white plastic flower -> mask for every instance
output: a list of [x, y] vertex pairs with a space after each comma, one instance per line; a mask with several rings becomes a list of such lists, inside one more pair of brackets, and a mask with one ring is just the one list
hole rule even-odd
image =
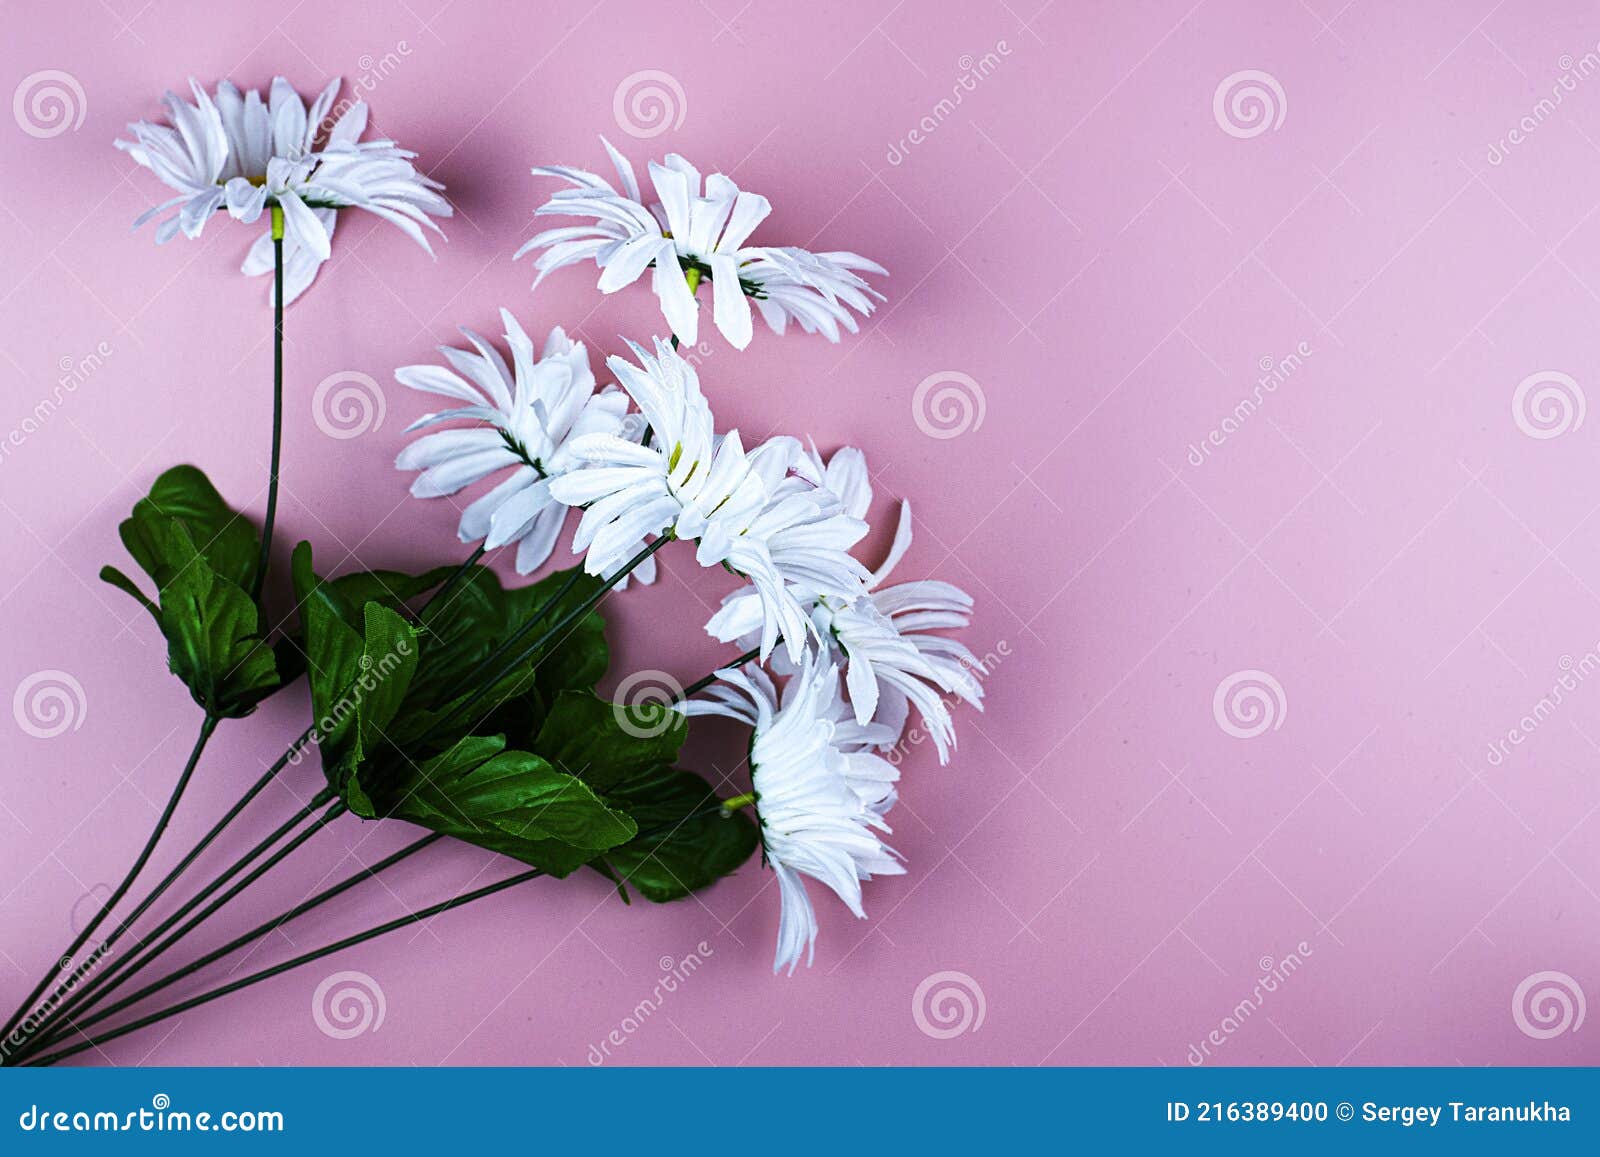
[[638, 407], [651, 435], [643, 446], [608, 432], [573, 439], [571, 455], [589, 466], [552, 480], [551, 493], [559, 502], [586, 507], [574, 539], [574, 552], [587, 551], [585, 569], [594, 574], [609, 574], [651, 537], [666, 534], [697, 542], [697, 559], [703, 567], [724, 564], [752, 581], [763, 658], [770, 654], [781, 635], [792, 661], [798, 662], [814, 630], [791, 582], [797, 574], [825, 589], [844, 592], [860, 590], [867, 573], [846, 551], [866, 533], [866, 525], [809, 501], [789, 501], [789, 495], [768, 493], [759, 456], [746, 454], [737, 430], [719, 436], [693, 367], [665, 342], [657, 339], [654, 357], [632, 344], [638, 366], [616, 356], [606, 363]]
[[[163, 97], [171, 124], [140, 121], [129, 125], [133, 140], [114, 143], [179, 194], [138, 217], [135, 226], [176, 208], [156, 226], [156, 242], [165, 243], [181, 230], [188, 238], [198, 238], [209, 216], [221, 209], [245, 224], [256, 222], [269, 205], [280, 205], [284, 214], [285, 304], [303, 293], [329, 255], [337, 209], [356, 206], [394, 223], [431, 253], [423, 228], [440, 231], [429, 215], [449, 217], [452, 209], [439, 193], [443, 186], [419, 173], [410, 161], [415, 155], [386, 140], [359, 141], [368, 121], [365, 102], [351, 102], [329, 126], [340, 82], [334, 79], [308, 107], [287, 80], [275, 77], [265, 101], [257, 90], [242, 93], [229, 81], [219, 83], [214, 98], [191, 78], [193, 105], [169, 92]], [[270, 231], [256, 241], [241, 270], [250, 276], [273, 272]]]
[[765, 855], [779, 881], [781, 907], [774, 970], [794, 970], [803, 956], [809, 966], [819, 926], [803, 877], [810, 876], [830, 888], [858, 918], [865, 918], [861, 884], [877, 875], [904, 874], [904, 867], [876, 833], [890, 830], [882, 817], [893, 803], [898, 771], [888, 761], [863, 748], [881, 737], [838, 720], [838, 670], [829, 662], [808, 662], [788, 680], [781, 699], [770, 677], [758, 667], [723, 670], [705, 698], [692, 700], [679, 707], [686, 715], [721, 715], [745, 722], [754, 729], [750, 751], [752, 781]]
[[886, 275], [884, 268], [852, 252], [812, 253], [795, 247], [773, 248], [746, 245], [752, 232], [772, 211], [766, 198], [743, 190], [721, 173], [704, 178], [684, 157], [670, 153], [660, 165], [652, 161], [647, 169], [656, 199], [647, 206], [631, 163], [602, 138], [618, 177], [620, 190], [599, 175], [566, 166], [538, 166], [532, 173], [566, 180], [574, 187], [557, 191], [535, 214], [594, 218], [592, 224], [554, 228], [537, 234], [518, 251], [517, 258], [538, 248], [536, 285], [553, 270], [592, 259], [601, 270], [598, 289], [609, 294], [637, 281], [648, 269], [665, 318], [681, 343], [697, 343], [699, 306], [694, 293], [703, 279], [712, 282], [714, 322], [733, 347], [745, 349], [752, 337], [751, 297], [771, 329], [780, 335], [791, 318], [807, 332], [820, 332], [837, 342], [841, 325], [854, 333], [859, 326], [850, 310], [868, 315], [881, 298], [860, 275], [861, 271]]
[[[862, 596], [853, 599], [800, 582], [798, 591], [816, 631], [843, 666], [851, 706], [858, 723], [880, 722], [898, 738], [914, 705], [943, 765], [956, 745], [953, 720], [943, 696], [951, 693], [982, 711], [983, 688], [974, 672], [981, 670], [978, 660], [963, 643], [932, 631], [968, 627], [973, 601], [964, 591], [944, 581], [920, 580], [886, 587], [882, 585], [912, 543], [910, 503], [902, 503], [896, 534], [885, 562], [869, 576]], [[870, 507], [872, 491], [863, 454], [847, 446], [825, 464], [815, 450], [793, 454], [789, 487], [809, 486], [836, 497], [846, 515], [861, 519]], [[752, 588], [730, 594], [707, 625], [707, 632], [724, 642], [743, 640], [748, 647], [760, 627], [760, 600]]]
[[[628, 397], [612, 386], [598, 392], [585, 347], [569, 339], [559, 326], [552, 330], [539, 357], [532, 341], [509, 311], [500, 311], [511, 356], [510, 366], [491, 342], [463, 328], [472, 350], [439, 347], [449, 366], [417, 365], [398, 368], [395, 379], [409, 388], [450, 398], [463, 404], [424, 416], [407, 427], [410, 432], [450, 422], [471, 423], [423, 435], [402, 450], [395, 461], [398, 469], [422, 471], [412, 483], [411, 493], [421, 499], [448, 496], [493, 474], [510, 470], [493, 488], [464, 508], [457, 533], [463, 543], [482, 541], [489, 550], [517, 542], [516, 569], [526, 575], [549, 559], [569, 508], [551, 494], [551, 480], [581, 466], [569, 449], [573, 440], [592, 434], [626, 436]], [[633, 572], [643, 582], [654, 581], [653, 558]]]

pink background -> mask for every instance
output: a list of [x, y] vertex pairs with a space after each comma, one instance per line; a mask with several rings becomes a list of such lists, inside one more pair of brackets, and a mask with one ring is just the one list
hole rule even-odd
[[[1299, 952], [1301, 968], [1212, 1053], [1220, 1063], [1596, 1063], [1600, 1024], [1536, 1039], [1511, 1005], [1519, 982], [1548, 970], [1600, 995], [1600, 685], [1584, 662], [1600, 645], [1600, 419], [1545, 437], [1512, 398], [1530, 375], [1570, 374], [1569, 399], [1600, 385], [1600, 76], [1582, 72], [1600, 32], [1592, 4], [1136, 3], [637, 3], [238, 5], [110, 0], [77, 8], [29, 2], [8, 9], [0, 96], [45, 68], [69, 72], [85, 94], [82, 126], [43, 138], [8, 120], [0, 133], [0, 427], [19, 428], [68, 363], [111, 351], [53, 415], [0, 459], [0, 693], [38, 671], [67, 671], [85, 692], [76, 730], [36, 739], [0, 711], [0, 993], [8, 1009], [70, 935], [68, 908], [121, 874], [174, 780], [198, 719], [143, 612], [94, 578], [103, 561], [128, 566], [114, 527], [161, 467], [192, 460], [259, 513], [266, 462], [271, 349], [264, 286], [235, 272], [253, 233], [224, 219], [159, 251], [128, 224], [164, 191], [110, 142], [188, 75], [262, 86], [279, 70], [309, 93], [331, 75], [370, 79], [375, 125], [418, 153], [460, 209], [436, 263], [374, 218], [345, 215], [331, 264], [290, 316], [283, 548], [307, 536], [324, 567], [417, 566], [459, 559], [452, 502], [415, 503], [389, 463], [425, 403], [390, 378], [466, 324], [489, 332], [503, 303], [539, 332], [560, 321], [604, 353], [658, 325], [647, 290], [599, 298], [592, 269], [559, 273], [530, 298], [531, 267], [510, 260], [549, 185], [527, 175], [539, 161], [602, 166], [601, 132], [640, 162], [673, 148], [770, 196], [777, 208], [757, 240], [863, 251], [891, 268], [887, 305], [844, 344], [764, 332], [739, 356], [708, 330], [701, 375], [727, 424], [864, 446], [878, 478], [881, 550], [891, 495], [913, 498], [920, 521], [903, 577], [938, 575], [975, 594], [974, 650], [999, 654], [985, 715], [959, 711], [960, 753], [943, 769], [924, 747], [908, 758], [894, 839], [910, 873], [868, 886], [866, 924], [824, 901], [816, 966], [789, 979], [769, 975], [777, 890], [757, 864], [685, 904], [625, 909], [597, 878], [535, 883], [266, 983], [106, 1048], [107, 1063], [583, 1063], [654, 988], [663, 964], [708, 945], [704, 966], [611, 1054], [616, 1063], [1183, 1063], [1277, 961]], [[696, 629], [725, 587], [673, 549], [662, 582], [611, 603], [616, 677], [641, 667], [695, 679], [724, 653]], [[434, 850], [275, 937], [244, 965], [253, 969], [506, 872], [505, 862], [459, 846]], [[217, 735], [158, 865], [165, 867], [304, 723], [299, 686]], [[237, 929], [415, 837], [344, 819], [221, 923]], [[348, 968], [382, 987], [383, 1026], [347, 1041], [324, 1036], [310, 1011], [318, 981]], [[345, 371], [381, 382], [386, 418], [359, 438], [328, 437], [312, 413], [317, 383]], [[618, 85], [644, 69], [666, 72], [682, 87], [682, 123], [649, 141], [631, 137], [613, 111]], [[1225, 732], [1212, 705], [1220, 682], [1251, 669], [1277, 680], [1276, 726], [1249, 740]], [[945, 970], [983, 993], [983, 1024], [942, 1040], [919, 1029], [913, 993]], [[969, 375], [984, 415], [955, 437], [929, 437], [913, 408], [918, 383], [945, 371]], [[1245, 137], [1212, 107], [1219, 83], [1243, 69], [1269, 73], [1281, 90], [1282, 123]], [[1300, 366], [1199, 465], [1189, 457], [1274, 364], [1303, 347]], [[321, 785], [307, 764], [270, 791], [229, 845], [265, 832]], [[742, 785], [737, 732], [707, 725], [688, 762]], [[1573, 687], [1554, 711], [1521, 724], [1567, 669]], [[976, 71], [958, 106], [935, 108]]]

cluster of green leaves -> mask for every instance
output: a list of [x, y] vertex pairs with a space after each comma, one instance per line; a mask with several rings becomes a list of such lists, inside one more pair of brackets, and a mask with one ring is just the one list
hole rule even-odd
[[187, 686], [196, 702], [215, 719], [248, 715], [264, 697], [299, 674], [298, 654], [291, 646], [274, 650], [264, 643], [264, 627], [252, 595], [259, 561], [260, 537], [246, 518], [230, 508], [201, 470], [184, 464], [163, 473], [120, 525], [120, 536], [130, 555], [157, 587], [154, 601], [130, 577], [112, 566], [102, 567], [101, 578], [136, 598], [151, 614], [168, 642], [169, 669]]
[[[593, 610], [576, 618], [551, 643], [518, 658], [518, 654], [598, 592], [598, 580], [571, 570], [529, 585], [506, 590], [488, 569], [474, 566], [417, 614], [409, 606], [446, 579], [449, 568], [416, 575], [371, 571], [324, 580], [314, 572], [309, 544], [300, 543], [292, 562], [318, 743], [325, 775], [353, 812], [365, 818], [397, 817], [506, 855], [562, 877], [587, 864], [616, 882], [626, 898], [629, 884], [649, 899], [665, 903], [711, 883], [743, 863], [759, 843], [754, 825], [743, 815], [703, 814], [718, 798], [706, 779], [674, 766], [687, 729], [683, 717], [659, 704], [618, 706], [595, 695], [592, 688], [609, 666], [603, 619]], [[515, 645], [506, 640], [534, 620]]]

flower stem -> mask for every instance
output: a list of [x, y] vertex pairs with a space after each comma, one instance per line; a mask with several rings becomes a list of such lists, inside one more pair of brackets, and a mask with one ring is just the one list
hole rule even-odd
[[72, 957], [80, 950], [127, 892], [148, 861], [165, 830], [195, 770], [202, 752], [220, 720], [207, 713], [202, 722], [199, 733], [183, 770], [156, 824], [139, 855], [118, 886], [57, 960], [61, 967], [46, 974], [22, 1002], [0, 1031], [0, 1038], [9, 1037], [31, 1013], [38, 998], [58, 972], [65, 970]]
[[[146, 1015], [101, 1035], [49, 1054], [27, 1058], [26, 1064], [43, 1067], [237, 991], [355, 945], [421, 921], [544, 875], [544, 869], [530, 869], [408, 914], [223, 985], [171, 1006]], [[692, 820], [721, 812], [724, 805], [719, 801], [689, 814], [678, 821], [641, 834], [640, 838], [663, 835]]]
[[311, 803], [238, 860], [228, 869], [158, 925], [151, 933], [136, 940], [130, 953], [100, 971], [53, 1009], [49, 1019], [21, 1034], [23, 1044], [38, 1034], [40, 1028], [69, 1017], [73, 1010], [92, 1005], [186, 935], [206, 917], [212, 914], [342, 811], [343, 805], [337, 805], [273, 856], [182, 928], [141, 957], [139, 953], [154, 939], [163, 935], [313, 812], [332, 798], [331, 789], [324, 789]]
[[700, 679], [684, 688], [673, 702], [682, 702], [708, 687], [718, 679], [721, 671], [739, 667], [759, 657], [760, 649], [756, 647], [745, 652], [728, 663], [724, 664]]
[[283, 332], [284, 260], [283, 256], [284, 220], [281, 205], [273, 204], [271, 208], [271, 234], [274, 252], [274, 361], [273, 416], [269, 482], [259, 557], [253, 584], [252, 599], [259, 605], [270, 560], [280, 476], [283, 407]]
[[73, 1030], [87, 1036], [83, 1030], [103, 1021], [149, 996], [181, 980], [327, 902], [353, 887], [445, 837], [440, 833], [432, 833], [410, 844], [373, 865], [362, 869], [330, 887], [190, 962], [173, 972], [83, 1019], [71, 1022], [71, 1028], [48, 1032], [27, 1051], [36, 1052], [67, 1039]]

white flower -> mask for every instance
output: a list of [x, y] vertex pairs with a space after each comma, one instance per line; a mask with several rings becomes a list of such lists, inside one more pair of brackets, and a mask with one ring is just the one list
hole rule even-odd
[[752, 337], [751, 297], [771, 329], [781, 335], [791, 317], [807, 332], [822, 332], [836, 343], [841, 325], [853, 332], [859, 328], [851, 309], [867, 315], [882, 299], [856, 271], [887, 275], [882, 266], [849, 252], [814, 254], [795, 247], [771, 248], [745, 245], [753, 230], [772, 210], [766, 198], [740, 189], [722, 173], [705, 177], [685, 158], [670, 153], [660, 165], [652, 161], [647, 169], [657, 199], [647, 206], [631, 163], [601, 138], [619, 177], [620, 190], [601, 176], [566, 166], [537, 167], [532, 173], [566, 180], [574, 187], [557, 191], [535, 214], [592, 217], [593, 224], [553, 228], [533, 236], [515, 256], [540, 248], [535, 286], [551, 271], [592, 258], [602, 271], [597, 287], [608, 295], [632, 283], [653, 267], [652, 286], [674, 335], [692, 347], [698, 340], [698, 304], [694, 295], [703, 278], [712, 282], [714, 322], [732, 346], [743, 350]]
[[[913, 538], [910, 503], [903, 503], [894, 541], [883, 565], [869, 576], [864, 595], [853, 600], [811, 585], [795, 593], [803, 599], [815, 630], [844, 666], [851, 707], [859, 724], [882, 723], [898, 738], [914, 705], [943, 765], [956, 745], [953, 720], [943, 695], [952, 693], [982, 711], [983, 688], [974, 672], [982, 669], [973, 653], [957, 640], [928, 632], [969, 626], [972, 598], [950, 583], [925, 579], [886, 587], [882, 583], [907, 552]], [[795, 454], [791, 484], [812, 485], [836, 496], [845, 514], [858, 519], [866, 514], [873, 496], [863, 454], [849, 447], [839, 450], [825, 466], [816, 451]], [[705, 629], [720, 641], [752, 640], [759, 625], [759, 601], [753, 589], [730, 594]]]
[[[464, 509], [458, 531], [462, 543], [483, 540], [488, 550], [517, 542], [516, 570], [528, 574], [548, 560], [569, 508], [551, 495], [551, 480], [581, 465], [570, 452], [572, 440], [596, 433], [623, 438], [627, 429], [627, 396], [612, 387], [598, 392], [585, 347], [570, 340], [559, 326], [552, 330], [539, 357], [531, 340], [509, 311], [500, 311], [512, 357], [510, 367], [492, 344], [470, 330], [462, 329], [473, 350], [439, 347], [450, 367], [418, 364], [397, 369], [395, 378], [408, 388], [453, 399], [464, 404], [424, 416], [408, 426], [408, 432], [459, 420], [472, 423], [428, 434], [409, 444], [395, 459], [398, 469], [423, 471], [412, 483], [411, 494], [423, 498], [445, 497], [500, 471], [509, 470], [499, 483]], [[653, 558], [633, 572], [646, 584], [654, 579]]]
[[[385, 140], [359, 141], [368, 121], [365, 102], [353, 101], [328, 125], [340, 81], [334, 79], [308, 106], [284, 78], [274, 78], [265, 102], [257, 90], [242, 93], [229, 81], [219, 83], [214, 99], [192, 78], [193, 105], [168, 92], [164, 98], [171, 125], [140, 121], [129, 125], [133, 140], [114, 143], [179, 194], [138, 217], [135, 227], [172, 208], [177, 210], [157, 224], [156, 241], [163, 244], [181, 230], [191, 240], [199, 236], [207, 219], [220, 208], [244, 223], [255, 223], [270, 204], [283, 208], [286, 305], [309, 285], [321, 263], [329, 258], [337, 208], [359, 207], [394, 223], [431, 253], [422, 227], [440, 231], [429, 215], [449, 217], [452, 207], [437, 192], [444, 187], [417, 172], [410, 153]], [[256, 241], [241, 270], [250, 276], [273, 272], [270, 231]]]
[[654, 357], [633, 344], [638, 366], [616, 356], [606, 363], [638, 406], [652, 436], [643, 446], [609, 433], [573, 439], [571, 453], [590, 467], [552, 480], [551, 493], [558, 501], [586, 507], [574, 539], [574, 551], [588, 551], [584, 567], [592, 574], [608, 573], [634, 553], [643, 539], [664, 534], [697, 542], [697, 559], [702, 566], [726, 565], [752, 582], [762, 657], [769, 655], [781, 635], [792, 661], [798, 662], [814, 629], [791, 585], [798, 578], [847, 598], [862, 589], [867, 573], [846, 551], [866, 533], [866, 524], [843, 515], [835, 508], [767, 484], [770, 454], [745, 452], [737, 430], [718, 437], [712, 414], [692, 366], [659, 338]]
[[888, 761], [863, 749], [863, 735], [847, 722], [838, 722], [838, 672], [830, 662], [809, 662], [787, 681], [781, 701], [770, 677], [758, 668], [721, 671], [706, 700], [692, 700], [679, 707], [687, 715], [724, 715], [754, 727], [750, 750], [753, 786], [765, 855], [779, 881], [781, 906], [774, 971], [796, 968], [803, 955], [810, 965], [817, 933], [817, 919], [803, 880], [808, 875], [829, 887], [858, 918], [864, 918], [861, 883], [877, 875], [903, 874], [905, 868], [875, 832], [889, 830], [882, 817], [892, 804], [898, 772]]

